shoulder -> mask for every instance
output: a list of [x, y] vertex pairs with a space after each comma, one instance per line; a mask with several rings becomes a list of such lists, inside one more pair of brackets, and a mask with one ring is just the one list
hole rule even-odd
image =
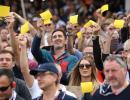
[[98, 100], [96, 99], [101, 100], [102, 96], [99, 92], [100, 92], [100, 89], [97, 89], [93, 95], [93, 100]]
[[24, 99], [18, 95], [16, 95], [16, 99], [14, 100], [26, 100]]
[[68, 54], [67, 59], [70, 61], [76, 61], [77, 62], [78, 61], [78, 57], [74, 55]]
[[65, 91], [60, 91], [60, 93], [58, 97], [58, 100], [61, 100], [61, 98], [64, 100], [77, 100], [77, 98], [72, 95], [72, 94], [64, 92]]

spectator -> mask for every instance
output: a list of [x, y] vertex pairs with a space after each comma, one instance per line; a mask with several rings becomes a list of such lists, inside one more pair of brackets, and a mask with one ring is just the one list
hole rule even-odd
[[44, 99], [49, 100], [54, 99], [59, 100], [63, 99], [61, 100], [77, 100], [77, 99], [69, 95], [68, 95], [64, 92], [58, 90], [58, 86], [59, 78], [58, 70], [55, 65], [56, 64], [50, 63], [43, 63], [45, 64], [40, 64], [39, 67], [29, 72], [33, 75], [37, 75], [36, 77], [38, 81], [38, 83], [40, 87], [44, 92], [45, 93], [41, 94], [43, 95], [33, 100], [39, 100]]
[[130, 93], [130, 86], [128, 80], [126, 79], [127, 71], [127, 65], [119, 56], [113, 55], [111, 55], [107, 57], [104, 63], [104, 73], [106, 81], [103, 86], [100, 87], [100, 89], [98, 89], [94, 95], [92, 100], [124, 100], [124, 98], [130, 98], [129, 91]]
[[68, 72], [70, 72], [74, 67], [78, 60], [77, 57], [74, 56], [69, 54], [65, 49], [66, 41], [66, 36], [64, 31], [60, 30], [55, 30], [52, 34], [52, 41], [54, 48], [54, 50], [50, 51], [48, 51], [44, 49], [40, 49], [40, 47], [41, 35], [38, 33], [34, 38], [32, 46], [32, 53], [34, 57], [35, 57], [39, 64], [40, 63], [45, 63], [45, 61], [50, 62], [54, 62], [60, 64], [63, 74], [61, 81], [64, 84], [68, 84], [67, 79]]
[[77, 66], [76, 66], [70, 75], [70, 78], [69, 85], [74, 86], [80, 86], [80, 83], [83, 82], [93, 82], [94, 86], [94, 91], [93, 92], [99, 87], [99, 83], [98, 82], [96, 68], [94, 62], [94, 58], [91, 56], [85, 56], [85, 57], [81, 59], [81, 62], [80, 60]]
[[16, 84], [14, 78], [15, 78], [12, 71], [8, 69], [0, 69], [0, 100], [26, 100], [22, 98], [16, 93], [15, 89], [16, 87]]

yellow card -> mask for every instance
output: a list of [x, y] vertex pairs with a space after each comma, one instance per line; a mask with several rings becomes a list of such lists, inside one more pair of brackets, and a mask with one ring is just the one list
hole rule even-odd
[[9, 16], [10, 11], [10, 7], [8, 6], [4, 6], [0, 5], [0, 17], [4, 17]]
[[97, 23], [91, 20], [90, 20], [83, 26], [86, 28], [92, 25], [96, 24]]
[[69, 21], [71, 24], [77, 24], [78, 22], [78, 15], [72, 15], [74, 16], [70, 16]]
[[123, 28], [124, 26], [124, 20], [115, 20], [114, 23], [114, 27], [117, 28]]
[[47, 24], [51, 24], [52, 23], [51, 19], [47, 19], [45, 20], [44, 21], [44, 25]]
[[104, 5], [99, 9], [101, 9], [101, 13], [105, 12], [105, 11], [109, 10], [109, 6], [110, 5], [106, 4]]
[[78, 32], [77, 33], [77, 37], [80, 38], [81, 38], [82, 34], [80, 31]]
[[83, 82], [82, 81], [81, 86], [82, 93], [91, 93], [93, 90], [93, 86], [92, 82]]
[[47, 19], [51, 19], [52, 17], [52, 15], [50, 11], [48, 10], [46, 10], [46, 11], [40, 14], [41, 18], [45, 20]]
[[0, 20], [3, 20], [1, 17]]
[[29, 30], [29, 22], [27, 21], [26, 23], [21, 26], [20, 31], [21, 34], [26, 34]]

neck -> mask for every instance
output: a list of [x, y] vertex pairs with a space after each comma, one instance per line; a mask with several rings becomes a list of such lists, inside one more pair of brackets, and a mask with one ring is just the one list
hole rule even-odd
[[44, 93], [43, 91], [44, 96], [43, 94], [43, 100], [54, 100], [56, 91], [58, 90], [58, 86], [54, 84], [54, 85], [51, 86], [44, 90], [43, 89]]
[[92, 81], [90, 76], [84, 77], [82, 75], [81, 80], [81, 82], [88, 82]]
[[125, 88], [128, 88], [126, 87], [130, 84], [129, 83], [128, 81], [125, 81], [123, 85], [118, 88], [112, 87], [110, 88], [112, 88], [112, 92], [116, 95], [117, 95], [122, 92]]
[[65, 48], [61, 48], [59, 49], [55, 49], [55, 55], [58, 57], [62, 55], [65, 51]]

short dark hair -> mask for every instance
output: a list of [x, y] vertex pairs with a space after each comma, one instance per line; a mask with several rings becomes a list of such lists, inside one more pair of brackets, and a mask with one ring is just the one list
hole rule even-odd
[[14, 76], [13, 70], [12, 72], [10, 69], [0, 69], [0, 77], [5, 75], [6, 76], [7, 76], [11, 84], [13, 82], [15, 77]]
[[0, 54], [5, 54], [10, 53], [8, 54], [12, 55], [12, 60], [14, 60], [14, 53], [8, 50], [2, 49], [4, 50], [0, 50]]
[[52, 37], [54, 33], [58, 31], [62, 32], [66, 40], [67, 36], [66, 35], [66, 32], [63, 30], [59, 29], [55, 29], [52, 33]]

